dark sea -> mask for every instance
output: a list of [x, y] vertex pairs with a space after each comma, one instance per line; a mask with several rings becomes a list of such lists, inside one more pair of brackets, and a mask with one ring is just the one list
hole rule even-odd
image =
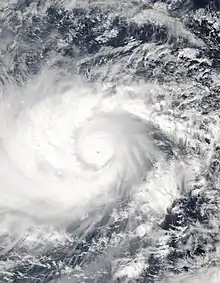
[[220, 60], [220, 0], [27, 0], [1, 0], [0, 5], [0, 283], [196, 283], [220, 283]]

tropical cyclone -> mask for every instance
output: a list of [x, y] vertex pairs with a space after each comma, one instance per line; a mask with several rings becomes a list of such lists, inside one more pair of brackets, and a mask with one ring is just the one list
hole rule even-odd
[[64, 282], [170, 282], [190, 282], [199, 278], [198, 271], [205, 269], [201, 276], [207, 281], [215, 282], [216, 278], [211, 272], [219, 263], [219, 131], [219, 43], [220, 19], [217, 2], [177, 1], [65, 1], [13, 1], [6, 2], [1, 10], [0, 57], [1, 108], [0, 113], [0, 281], [29, 283]]

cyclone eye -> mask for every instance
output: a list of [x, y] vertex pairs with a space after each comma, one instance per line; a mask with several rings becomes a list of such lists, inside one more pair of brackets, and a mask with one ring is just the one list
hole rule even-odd
[[109, 163], [112, 159], [115, 153], [114, 146], [112, 143], [108, 134], [104, 132], [96, 133], [89, 132], [85, 131], [82, 131], [79, 135], [78, 139], [77, 140], [77, 155], [79, 159], [80, 160], [85, 164], [88, 166], [98, 169], [103, 167]]

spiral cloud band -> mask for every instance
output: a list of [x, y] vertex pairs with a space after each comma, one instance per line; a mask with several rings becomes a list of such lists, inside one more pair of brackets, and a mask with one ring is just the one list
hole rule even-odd
[[[26, 94], [22, 97], [22, 101], [16, 101], [16, 108], [20, 103], [21, 109], [10, 108], [5, 111], [2, 126], [2, 144], [6, 152], [5, 156], [26, 182], [27, 186], [17, 184], [22, 193], [31, 198], [36, 194], [40, 201], [48, 201], [62, 209], [70, 208], [74, 209], [91, 201], [100, 199], [100, 204], [107, 204], [108, 200], [107, 195], [113, 199], [129, 193], [130, 188], [144, 180], [154, 164], [163, 158], [169, 158], [160, 148], [159, 143], [165, 143], [163, 135], [159, 134], [160, 130], [155, 128], [150, 120], [150, 112], [143, 100], [131, 98], [126, 94], [114, 96], [100, 93], [96, 90], [92, 91], [92, 87], [82, 87], [69, 86], [69, 90], [63, 91], [65, 85], [56, 93], [47, 92], [46, 97], [37, 101], [39, 92], [44, 88], [43, 83], [39, 89], [33, 85], [25, 90]], [[3, 109], [11, 104], [7, 97], [2, 103]], [[13, 95], [11, 99], [16, 99]], [[157, 141], [155, 135], [157, 131], [157, 137]]]
[[195, 1], [70, 1], [45, 0], [18, 1], [14, 0], [0, 3], [0, 196], [0, 282], [14, 283], [89, 283], [204, 282], [216, 283], [219, 279], [219, 173], [219, 100], [217, 95], [219, 88], [218, 48], [220, 24], [217, 1], [199, 3]]

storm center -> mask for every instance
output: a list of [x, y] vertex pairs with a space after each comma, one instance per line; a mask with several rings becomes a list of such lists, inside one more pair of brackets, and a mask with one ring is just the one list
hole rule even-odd
[[89, 165], [97, 167], [102, 167], [106, 165], [112, 158], [114, 154], [114, 149], [112, 143], [109, 139], [108, 135], [101, 134], [97, 133], [91, 133], [88, 135], [82, 135], [80, 138], [80, 145], [78, 149], [78, 155], [83, 162]]

